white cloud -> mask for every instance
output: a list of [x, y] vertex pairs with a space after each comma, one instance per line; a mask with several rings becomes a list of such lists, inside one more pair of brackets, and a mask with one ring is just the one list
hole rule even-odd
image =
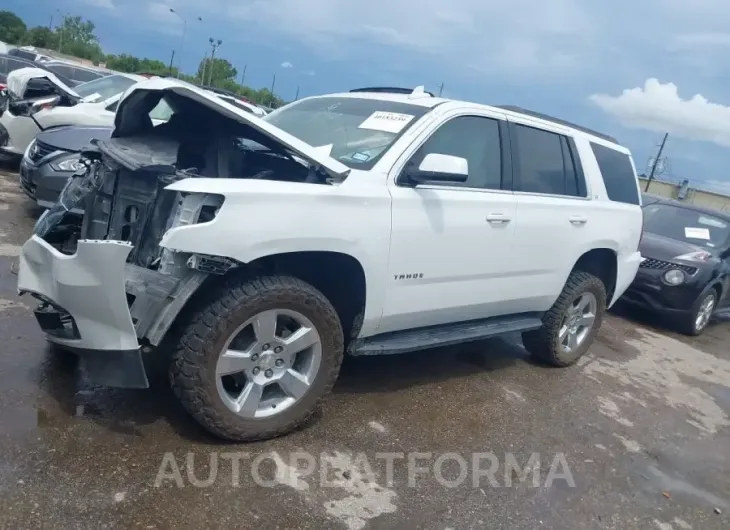
[[651, 78], [646, 81], [644, 86], [624, 90], [620, 96], [612, 96], [604, 94], [593, 94], [589, 99], [606, 112], [614, 116], [626, 127], [657, 132], [667, 132], [672, 136], [695, 140], [708, 141], [726, 147], [730, 147], [730, 107], [709, 101], [701, 95], [697, 94], [688, 99], [682, 99], [675, 84], [671, 83], [662, 84], [657, 79]]
[[286, 61], [280, 64], [281, 68], [288, 69], [289, 69], [293, 68], [293, 64], [290, 62]]

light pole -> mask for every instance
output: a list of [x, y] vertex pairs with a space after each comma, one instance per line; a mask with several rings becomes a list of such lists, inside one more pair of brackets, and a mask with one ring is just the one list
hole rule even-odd
[[215, 39], [211, 37], [208, 39], [212, 49], [211, 53], [209, 78], [208, 85], [212, 87], [212, 78], [214, 67], [214, 62], [215, 54], [217, 49], [222, 43], [222, 39]]
[[[59, 27], [59, 39], [58, 52], [60, 53], [62, 52], [63, 38], [64, 31], [65, 21], [68, 15], [67, 13], [63, 13], [62, 16], [62, 21]], [[61, 12], [60, 9], [56, 9], [56, 12], [60, 14], [61, 16]]]
[[[183, 66], [182, 62], [186, 33], [186, 20], [179, 12], [172, 8], [169, 8], [169, 11], [179, 17], [183, 23], [183, 27], [179, 56], [179, 65], [177, 75], [178, 79]], [[199, 16], [195, 18], [202, 23], [202, 17]]]
[[169, 8], [169, 11], [174, 14], [182, 20], [183, 24], [183, 29], [182, 33], [180, 49], [179, 58], [179, 65], [177, 75], [179, 79], [180, 71], [182, 65], [182, 61], [186, 31], [186, 22], [185, 18], [173, 8]]

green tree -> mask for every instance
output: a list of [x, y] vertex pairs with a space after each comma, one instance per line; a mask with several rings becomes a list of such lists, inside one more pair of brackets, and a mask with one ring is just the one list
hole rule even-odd
[[[198, 77], [204, 85], [209, 84], [213, 86], [219, 86], [224, 80], [234, 80], [237, 75], [237, 71], [228, 60], [217, 58], [211, 59], [207, 58], [200, 62], [198, 70]], [[203, 78], [203, 73], [206, 76]], [[208, 81], [210, 78], [210, 84]]]
[[26, 32], [27, 27], [23, 20], [14, 13], [13, 12], [4, 10], [5, 11], [0, 11], [0, 41], [15, 44], [17, 44], [21, 42]]
[[56, 29], [59, 41], [59, 51], [63, 53], [90, 60], [97, 62], [103, 60], [104, 56], [95, 33], [95, 26], [93, 22], [86, 20], [79, 16], [68, 17], [64, 17], [62, 25]]
[[58, 36], [51, 30], [47, 27], [43, 26], [37, 26], [28, 30], [23, 37], [22, 42], [25, 45], [50, 49], [55, 49], [58, 45]]

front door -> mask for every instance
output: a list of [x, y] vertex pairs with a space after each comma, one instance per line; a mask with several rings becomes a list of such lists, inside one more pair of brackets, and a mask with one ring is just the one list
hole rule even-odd
[[[515, 197], [502, 184], [510, 165], [503, 169], [501, 135], [507, 132], [499, 115], [460, 115], [445, 115], [440, 122], [432, 126], [425, 142], [412, 146], [405, 156], [405, 165], [396, 165], [390, 181], [392, 200], [392, 230], [388, 278], [384, 311], [378, 333], [482, 318], [510, 312], [512, 244], [516, 212]], [[469, 173], [467, 182], [420, 185], [413, 187], [404, 178], [402, 168], [418, 164], [430, 152], [462, 157], [467, 160]]]

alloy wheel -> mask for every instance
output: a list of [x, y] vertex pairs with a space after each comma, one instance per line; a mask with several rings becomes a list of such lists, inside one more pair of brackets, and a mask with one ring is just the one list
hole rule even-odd
[[273, 309], [258, 313], [238, 327], [227, 340], [216, 364], [216, 380], [218, 393], [223, 402], [231, 411], [245, 418], [265, 418], [281, 413], [300, 401], [309, 390], [318, 372], [322, 359], [322, 343], [318, 331], [309, 319], [297, 311], [281, 309]]
[[571, 353], [578, 349], [584, 342], [593, 327], [597, 313], [598, 303], [595, 295], [590, 292], [585, 292], [576, 299], [568, 309], [561, 325], [558, 335], [559, 344], [562, 350], [567, 353]]

